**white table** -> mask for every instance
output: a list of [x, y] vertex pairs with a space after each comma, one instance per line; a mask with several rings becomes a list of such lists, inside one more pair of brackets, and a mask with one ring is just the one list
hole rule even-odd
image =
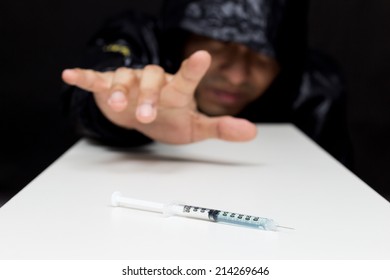
[[[179, 146], [153, 144], [141, 150], [116, 150], [94, 144], [84, 140], [80, 141], [0, 209], [0, 259], [203, 259], [390, 259], [390, 204], [291, 125], [281, 125], [260, 125], [258, 138], [248, 143], [229, 143], [213, 140], [195, 144]], [[250, 229], [179, 217], [166, 218], [156, 213], [110, 207], [110, 195], [118, 190], [127, 196], [159, 202], [181, 201], [195, 205], [273, 218], [281, 224], [296, 229], [273, 232]]]

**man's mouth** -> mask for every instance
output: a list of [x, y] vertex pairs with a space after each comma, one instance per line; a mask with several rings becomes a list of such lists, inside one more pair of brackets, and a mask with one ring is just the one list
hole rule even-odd
[[227, 91], [222, 89], [211, 89], [211, 93], [213, 94], [215, 99], [218, 100], [219, 103], [227, 105], [232, 105], [236, 104], [240, 102], [243, 96], [242, 95], [240, 92]]

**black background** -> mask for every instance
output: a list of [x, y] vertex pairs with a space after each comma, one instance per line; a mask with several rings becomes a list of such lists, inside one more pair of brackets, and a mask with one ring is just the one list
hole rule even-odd
[[[66, 150], [76, 139], [69, 125], [69, 121], [62, 112], [60, 94], [62, 83], [60, 77], [62, 69], [75, 66], [82, 56], [86, 42], [98, 29], [105, 19], [126, 9], [135, 8], [153, 14], [159, 11], [162, 0], [133, 1], [129, 0], [115, 0], [111, 1], [93, 0], [58, 0], [18, 1], [2, 0], [0, 4], [0, 133], [0, 203], [15, 194]], [[347, 81], [348, 105], [348, 127], [351, 138], [354, 158], [353, 171], [363, 180], [383, 195], [390, 196], [390, 173], [388, 169], [390, 161], [390, 76], [390, 37], [388, 32], [390, 25], [390, 0], [312, 0], [308, 17], [309, 29], [309, 45], [329, 54], [339, 63]]]

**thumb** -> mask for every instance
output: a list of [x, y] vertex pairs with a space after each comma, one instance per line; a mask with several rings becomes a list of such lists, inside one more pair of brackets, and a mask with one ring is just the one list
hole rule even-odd
[[252, 140], [256, 137], [257, 133], [257, 129], [256, 125], [244, 119], [235, 118], [230, 116], [212, 117], [208, 117], [204, 115], [199, 114], [194, 120], [193, 131], [193, 142], [201, 141], [210, 138], [214, 138], [227, 141], [238, 142], [248, 141]]

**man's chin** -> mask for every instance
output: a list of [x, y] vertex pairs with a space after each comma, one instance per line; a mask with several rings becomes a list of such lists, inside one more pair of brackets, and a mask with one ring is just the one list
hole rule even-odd
[[209, 116], [215, 116], [213, 117], [222, 116], [228, 115], [233, 116], [237, 114], [239, 110], [231, 108], [227, 108], [218, 106], [210, 106], [203, 108], [199, 108], [200, 111], [205, 114]]

